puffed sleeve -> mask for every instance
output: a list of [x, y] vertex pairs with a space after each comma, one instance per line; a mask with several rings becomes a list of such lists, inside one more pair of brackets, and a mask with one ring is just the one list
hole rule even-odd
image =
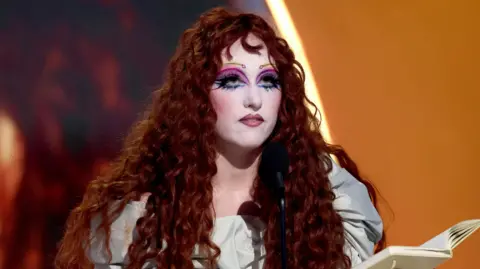
[[383, 223], [376, 209], [371, 201], [366, 187], [347, 171], [339, 166], [332, 159], [333, 168], [329, 176], [333, 191], [336, 196], [334, 203], [334, 207], [339, 214], [343, 219], [343, 226], [344, 224], [346, 242], [345, 251], [351, 258], [353, 266], [367, 259], [373, 254], [375, 245], [382, 237]]
[[[112, 258], [109, 262], [107, 249], [105, 243], [105, 234], [102, 229], [96, 231], [101, 222], [101, 216], [94, 217], [91, 222], [91, 243], [90, 248], [87, 249], [87, 255], [91, 262], [95, 265], [95, 269], [122, 269], [127, 262], [126, 259], [128, 248], [132, 241], [135, 233], [135, 228], [137, 220], [145, 213], [145, 203], [143, 202], [132, 201], [128, 203], [124, 209], [120, 214], [113, 222], [110, 227], [111, 232], [109, 241], [110, 245], [109, 245], [112, 256]], [[117, 204], [113, 204], [112, 207], [119, 205]]]

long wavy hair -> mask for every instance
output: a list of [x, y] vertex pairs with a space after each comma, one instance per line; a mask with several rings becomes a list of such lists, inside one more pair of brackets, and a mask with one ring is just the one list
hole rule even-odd
[[[165, 84], [153, 94], [153, 102], [144, 115], [135, 125], [127, 137], [121, 155], [111, 163], [108, 171], [89, 184], [81, 204], [72, 211], [67, 221], [66, 231], [56, 258], [56, 267], [60, 269], [87, 268], [91, 265], [85, 253], [90, 237], [90, 222], [93, 216], [99, 214], [103, 217], [100, 227], [106, 235], [105, 246], [109, 247], [110, 226], [129, 201], [139, 200], [141, 195], [148, 192], [152, 194], [147, 202], [145, 215], [137, 222], [138, 237], [128, 248], [128, 268], [140, 268], [148, 260], [155, 260], [159, 268], [193, 268], [191, 256], [196, 244], [206, 253], [209, 266], [213, 268], [221, 251], [211, 240], [215, 216], [211, 209], [213, 194], [211, 179], [216, 173], [215, 125], [216, 115], [209, 98], [209, 91], [222, 64], [221, 51], [240, 39], [244, 49], [250, 52], [256, 52], [262, 47], [249, 45], [245, 38], [250, 34], [260, 38], [265, 44], [278, 72], [281, 82], [282, 98], [277, 125], [268, 141], [282, 142], [288, 146], [291, 168], [286, 180], [286, 205], [289, 213], [286, 219], [289, 258], [288, 263], [290, 268], [349, 268], [351, 263], [344, 253], [344, 231], [341, 218], [333, 207], [334, 196], [327, 176], [332, 166], [329, 154], [335, 154], [342, 165], [367, 186], [372, 199], [376, 202], [375, 191], [370, 183], [361, 179], [356, 166], [341, 147], [327, 144], [320, 133], [320, 122], [304, 103], [312, 103], [306, 98], [304, 86], [304, 72], [286, 41], [278, 37], [273, 29], [260, 17], [252, 14], [234, 13], [221, 8], [215, 8], [202, 15], [194, 25], [183, 33], [177, 50], [169, 64]], [[277, 214], [279, 210], [265, 186], [257, 178], [252, 190], [252, 195], [261, 208], [261, 217], [266, 224], [264, 240], [267, 253], [264, 268], [280, 268], [280, 239], [278, 235]], [[161, 252], [159, 242], [166, 242], [167, 248]], [[120, 204], [112, 210], [112, 201]]]

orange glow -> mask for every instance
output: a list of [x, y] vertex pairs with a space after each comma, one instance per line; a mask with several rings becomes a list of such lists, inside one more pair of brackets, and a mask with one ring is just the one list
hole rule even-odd
[[0, 176], [3, 193], [5, 192], [2, 196], [7, 199], [15, 193], [23, 173], [23, 142], [13, 121], [4, 113], [0, 113]]
[[[23, 143], [18, 132], [17, 128], [12, 120], [4, 113], [0, 112], [0, 234], [4, 233], [6, 229], [5, 219], [10, 215], [10, 210], [13, 198], [14, 198], [23, 174], [23, 158], [24, 152]], [[0, 245], [0, 267], [4, 258], [4, 248], [3, 241]]]
[[268, 6], [279, 30], [284, 39], [288, 41], [289, 45], [295, 54], [297, 59], [302, 65], [304, 69], [306, 78], [305, 82], [306, 94], [308, 98], [312, 101], [319, 110], [320, 114], [318, 118], [322, 120], [322, 124], [320, 128], [322, 135], [327, 142], [332, 143], [332, 139], [323, 107], [313, 75], [310, 65], [306, 57], [302, 43], [288, 10], [283, 0], [265, 0]]

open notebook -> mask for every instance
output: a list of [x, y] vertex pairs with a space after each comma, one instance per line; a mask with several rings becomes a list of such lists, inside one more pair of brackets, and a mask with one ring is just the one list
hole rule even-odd
[[354, 269], [433, 269], [453, 256], [452, 250], [459, 245], [464, 240], [476, 231], [480, 226], [480, 219], [462, 221], [455, 225], [418, 247], [394, 246], [389, 247], [376, 254], [362, 263], [354, 267]]

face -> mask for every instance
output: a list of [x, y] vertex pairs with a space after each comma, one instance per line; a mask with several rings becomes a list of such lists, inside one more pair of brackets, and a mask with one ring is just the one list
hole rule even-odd
[[250, 34], [247, 39], [248, 44], [253, 45], [261, 44], [263, 48], [256, 53], [250, 53], [246, 51], [238, 40], [229, 48], [232, 58], [228, 59], [226, 48], [222, 53], [223, 64], [211, 89], [210, 96], [217, 115], [216, 132], [220, 142], [238, 146], [248, 149], [258, 148], [268, 138], [275, 126], [281, 100], [281, 91], [278, 76], [269, 59], [268, 53], [264, 42]]

